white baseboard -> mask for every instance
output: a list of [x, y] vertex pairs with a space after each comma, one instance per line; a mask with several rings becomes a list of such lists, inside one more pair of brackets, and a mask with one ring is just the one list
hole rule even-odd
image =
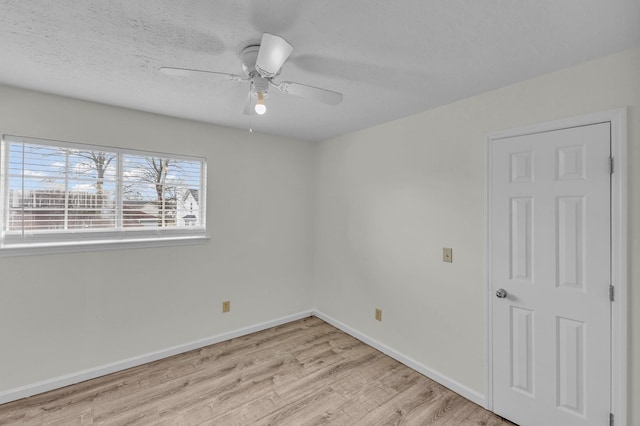
[[315, 310], [309, 310], [225, 333], [119, 361], [93, 368], [0, 392], [0, 404], [6, 403], [102, 376], [189, 351], [197, 349], [234, 338], [239, 337], [314, 315], [350, 335], [382, 352], [477, 404], [486, 407], [486, 400], [485, 396], [439, 373], [379, 342], [359, 332], [327, 315]]
[[312, 311], [304, 311], [299, 313], [221, 334], [180, 345], [153, 352], [85, 370], [0, 392], [0, 404], [6, 403], [70, 385], [116, 372], [175, 355], [197, 349], [234, 338], [246, 335], [314, 315]]
[[343, 323], [321, 312], [314, 310], [312, 314], [370, 346], [395, 359], [405, 365], [444, 386], [471, 401], [483, 407], [486, 407], [486, 398], [485, 396], [434, 370], [427, 367], [422, 364], [371, 338], [355, 330]]

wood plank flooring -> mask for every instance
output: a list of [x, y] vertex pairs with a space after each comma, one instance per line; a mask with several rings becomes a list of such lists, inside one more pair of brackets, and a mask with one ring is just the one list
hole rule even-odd
[[0, 406], [0, 425], [200, 425], [428, 425], [459, 426], [472, 425], [495, 426], [511, 424], [317, 318], [311, 317], [67, 387]]

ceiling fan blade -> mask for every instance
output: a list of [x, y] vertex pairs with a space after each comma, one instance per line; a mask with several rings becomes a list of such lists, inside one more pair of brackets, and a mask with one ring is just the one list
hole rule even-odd
[[234, 81], [246, 81], [247, 79], [235, 74], [201, 70], [181, 68], [169, 67], [162, 67], [158, 70], [163, 74], [172, 76], [187, 77], [204, 74], [209, 75], [214, 75], [223, 77], [227, 77]]
[[314, 100], [331, 105], [336, 105], [342, 102], [343, 98], [342, 94], [337, 92], [293, 82], [286, 81], [278, 84], [272, 82], [272, 85], [276, 86], [281, 92], [297, 96]]
[[281, 37], [268, 33], [264, 33], [262, 37], [255, 68], [262, 77], [271, 78], [277, 75], [283, 65], [293, 51], [293, 46]]

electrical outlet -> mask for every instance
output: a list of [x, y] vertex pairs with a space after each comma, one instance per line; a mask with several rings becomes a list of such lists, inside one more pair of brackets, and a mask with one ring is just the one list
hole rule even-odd
[[443, 262], [451, 263], [453, 262], [452, 253], [452, 248], [443, 247]]
[[382, 310], [378, 308], [376, 308], [375, 311], [375, 319], [378, 321], [382, 321]]
[[230, 312], [230, 301], [223, 301], [222, 304], [222, 312], [225, 313]]

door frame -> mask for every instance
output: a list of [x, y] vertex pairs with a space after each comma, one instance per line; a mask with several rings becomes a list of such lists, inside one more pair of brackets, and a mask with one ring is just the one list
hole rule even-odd
[[612, 110], [584, 115], [497, 132], [488, 135], [486, 145], [486, 173], [486, 254], [485, 258], [486, 272], [485, 294], [486, 354], [486, 409], [493, 411], [494, 402], [493, 387], [493, 330], [492, 311], [495, 298], [492, 293], [491, 258], [492, 254], [491, 239], [492, 231], [491, 226], [492, 168], [492, 147], [494, 141], [506, 138], [607, 122], [611, 122], [611, 154], [613, 158], [613, 172], [611, 182], [611, 260], [612, 284], [616, 290], [611, 312], [611, 412], [614, 416], [616, 425], [627, 425], [627, 333], [628, 325], [627, 302], [628, 287], [627, 278], [627, 166], [626, 162], [627, 140], [627, 107]]

